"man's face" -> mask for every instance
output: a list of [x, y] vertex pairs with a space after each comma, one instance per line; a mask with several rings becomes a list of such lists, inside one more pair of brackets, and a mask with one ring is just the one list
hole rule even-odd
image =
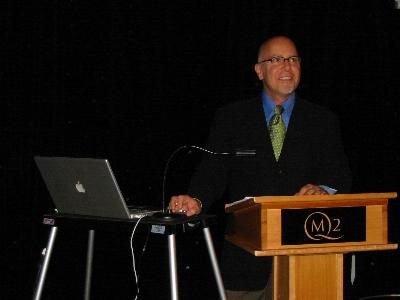
[[[263, 82], [264, 90], [275, 102], [279, 104], [285, 101], [289, 95], [293, 93], [297, 87], [300, 81], [301, 71], [300, 62], [291, 62], [287, 60], [278, 63], [264, 62], [255, 64], [255, 70], [259, 79]], [[297, 50], [294, 44], [290, 39], [283, 37], [278, 37], [272, 39], [264, 45], [259, 54], [258, 62], [277, 57], [290, 58], [288, 57], [298, 56]]]

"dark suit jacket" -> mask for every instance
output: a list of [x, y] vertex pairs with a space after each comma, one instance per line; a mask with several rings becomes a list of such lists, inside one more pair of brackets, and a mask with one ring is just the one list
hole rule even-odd
[[[204, 157], [192, 178], [189, 190], [189, 194], [202, 200], [205, 211], [215, 201], [231, 202], [247, 196], [278, 195], [293, 195], [304, 185], [310, 183], [318, 185], [325, 185], [337, 189], [339, 194], [350, 191], [351, 177], [346, 157], [342, 146], [339, 125], [337, 119], [329, 110], [301, 99], [297, 98], [293, 110], [279, 161], [275, 160], [264, 113], [261, 98], [257, 98], [228, 105], [220, 109], [216, 114], [210, 133], [207, 145], [208, 149], [218, 152], [229, 152], [239, 149], [254, 149], [257, 153], [256, 157], [241, 157], [221, 158], [208, 155]], [[270, 259], [255, 257], [233, 245], [226, 243], [223, 250], [222, 265], [222, 274], [225, 282], [226, 288], [236, 290], [247, 290], [262, 289], [266, 284], [270, 271]], [[227, 199], [220, 199], [224, 194]]]

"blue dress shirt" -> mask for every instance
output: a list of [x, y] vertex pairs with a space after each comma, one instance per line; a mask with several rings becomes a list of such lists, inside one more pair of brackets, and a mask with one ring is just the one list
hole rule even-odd
[[[290, 119], [293, 109], [295, 101], [295, 94], [293, 93], [281, 105], [283, 107], [282, 118], [286, 128], [287, 130], [289, 123]], [[273, 99], [269, 96], [263, 91], [261, 96], [263, 104], [264, 112], [266, 119], [268, 125], [271, 119], [274, 114], [274, 109], [276, 105], [276, 103], [272, 100]]]

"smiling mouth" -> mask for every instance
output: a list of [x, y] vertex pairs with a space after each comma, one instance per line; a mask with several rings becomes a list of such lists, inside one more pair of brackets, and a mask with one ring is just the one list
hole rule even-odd
[[292, 80], [292, 77], [290, 76], [282, 76], [284, 77], [279, 77], [279, 80]]

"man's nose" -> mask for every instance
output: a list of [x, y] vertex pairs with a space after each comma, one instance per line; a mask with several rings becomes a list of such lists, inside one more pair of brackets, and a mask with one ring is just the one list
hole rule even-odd
[[291, 64], [288, 59], [287, 59], [283, 61], [283, 65], [286, 70], [287, 68], [287, 70], [291, 68]]

